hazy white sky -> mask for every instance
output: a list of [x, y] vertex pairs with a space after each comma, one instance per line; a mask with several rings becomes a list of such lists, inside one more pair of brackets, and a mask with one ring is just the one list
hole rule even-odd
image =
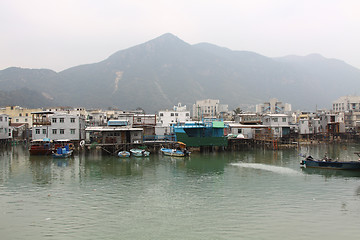
[[13, 66], [27, 68], [48, 68], [56, 71], [60, 71], [73, 66], [101, 61], [115, 52], [147, 41], [169, 32], [191, 44], [207, 42], [235, 50], [253, 51], [269, 57], [276, 57], [294, 54], [303, 56], [313, 53], [319, 53], [325, 57], [340, 59], [360, 69], [360, 1], [356, 0], [1, 0], [0, 5], [0, 70]]

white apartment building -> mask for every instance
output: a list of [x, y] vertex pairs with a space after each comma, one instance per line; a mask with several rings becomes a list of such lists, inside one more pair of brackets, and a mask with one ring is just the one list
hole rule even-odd
[[256, 113], [260, 113], [262, 114], [269, 113], [274, 114], [287, 113], [291, 112], [291, 104], [287, 103], [283, 103], [279, 101], [275, 98], [273, 98], [268, 101], [270, 102], [266, 102], [262, 104], [257, 104], [256, 107]]
[[18, 106], [8, 106], [0, 109], [0, 114], [7, 114], [11, 119], [11, 123], [24, 123], [28, 124], [28, 127], [31, 128], [32, 126], [32, 117], [31, 113], [34, 112], [36, 112], [43, 111], [39, 108], [35, 109], [31, 109], [25, 108]]
[[333, 111], [336, 112], [345, 112], [349, 111], [360, 112], [360, 96], [345, 96], [341, 97], [333, 102]]
[[223, 114], [228, 113], [228, 105], [220, 104], [220, 100], [207, 99], [205, 100], [198, 100], [193, 106], [193, 116], [194, 118], [211, 117], [219, 117]]
[[9, 124], [9, 116], [6, 114], [0, 114], [0, 139], [1, 141], [9, 139], [13, 138], [12, 137], [12, 135]]
[[166, 126], [170, 126], [177, 123], [182, 122], [186, 122], [190, 121], [190, 111], [188, 111], [186, 110], [186, 106], [181, 106], [181, 103], [177, 104], [179, 105], [173, 107], [173, 110], [167, 110], [159, 111], [158, 114], [158, 118], [157, 120], [159, 124], [157, 125]]
[[34, 121], [34, 125], [32, 129], [32, 139], [39, 139], [48, 138], [52, 140], [67, 139], [74, 141], [79, 141], [85, 138], [85, 121], [84, 117], [70, 114], [62, 113], [45, 112], [43, 113], [39, 112], [34, 114], [41, 116], [41, 122], [37, 121]]

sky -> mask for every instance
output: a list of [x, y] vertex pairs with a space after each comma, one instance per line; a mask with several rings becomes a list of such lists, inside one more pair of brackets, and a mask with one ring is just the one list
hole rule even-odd
[[10, 67], [35, 68], [47, 68], [58, 72], [74, 66], [102, 61], [115, 52], [146, 42], [165, 33], [171, 33], [190, 44], [206, 42], [234, 50], [251, 51], [269, 57], [279, 57], [289, 55], [305, 56], [316, 52], [327, 58], [336, 58], [360, 69], [359, 45], [360, 41], [360, 1], [354, 0], [161, 0], [0, 0], [0, 70]]

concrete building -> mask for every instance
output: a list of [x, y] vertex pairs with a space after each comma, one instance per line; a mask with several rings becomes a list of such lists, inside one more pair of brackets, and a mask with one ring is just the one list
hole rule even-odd
[[220, 104], [220, 100], [207, 99], [205, 100], [198, 100], [193, 106], [193, 118], [202, 119], [200, 118], [207, 117], [222, 117], [223, 114], [227, 114], [228, 112], [228, 105]]
[[256, 113], [264, 114], [267, 113], [273, 114], [290, 113], [291, 111], [291, 104], [287, 103], [283, 103], [279, 101], [275, 98], [273, 98], [268, 101], [270, 102], [264, 102], [266, 103], [256, 105]]
[[12, 133], [10, 129], [9, 122], [9, 115], [5, 114], [0, 114], [0, 141], [3, 142], [8, 140], [12, 138]]
[[290, 130], [291, 116], [286, 114], [265, 114], [262, 119], [263, 125], [268, 127], [271, 128], [273, 136], [281, 138], [286, 136], [286, 135], [290, 134]]
[[83, 116], [80, 116], [69, 114], [52, 112], [48, 111], [38, 112], [33, 113], [33, 118], [32, 139], [39, 139], [48, 138], [52, 140], [67, 139], [73, 141], [79, 141], [85, 139], [85, 120]]
[[336, 112], [347, 112], [349, 111], [360, 112], [360, 96], [345, 96], [341, 97], [333, 102], [333, 111]]
[[190, 121], [190, 111], [188, 111], [186, 110], [186, 106], [181, 106], [181, 103], [180, 103], [176, 106], [174, 106], [172, 110], [167, 110], [159, 111], [158, 113], [158, 117], [157, 122], [158, 120], [159, 125], [164, 126], [170, 126], [177, 123], [182, 122], [186, 122]]
[[4, 108], [1, 108], [0, 110], [0, 114], [7, 114], [10, 118], [12, 123], [18, 123], [16, 124], [24, 123], [28, 124], [28, 127], [31, 128], [32, 126], [32, 117], [31, 113], [34, 112], [38, 112], [43, 110], [39, 108], [33, 109], [23, 108], [19, 106], [8, 106]]

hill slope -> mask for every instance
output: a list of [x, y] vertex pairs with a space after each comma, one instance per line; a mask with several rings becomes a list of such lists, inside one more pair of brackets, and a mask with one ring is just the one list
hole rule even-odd
[[[244, 51], [234, 51], [206, 43], [191, 45], [168, 33], [145, 43], [115, 53], [108, 58], [101, 62], [73, 67], [58, 73], [50, 70], [41, 69], [37, 70], [11, 68], [0, 71], [0, 90], [6, 91], [19, 89], [24, 87], [36, 91], [62, 105], [93, 107], [117, 107], [123, 109], [134, 109], [140, 106], [148, 112], [154, 112], [161, 109], [170, 108], [179, 101], [190, 106], [197, 100], [209, 98], [218, 99], [224, 104], [229, 104], [230, 109], [246, 104], [251, 105], [263, 102], [273, 97], [292, 104], [294, 108], [309, 109], [313, 110], [315, 106], [322, 107], [330, 107], [332, 102], [340, 96], [350, 94], [359, 89], [360, 70], [338, 60], [325, 58], [319, 55], [311, 55], [303, 57], [293, 56], [272, 59], [252, 52]], [[1, 105], [7, 105], [6, 101], [1, 101]]]

